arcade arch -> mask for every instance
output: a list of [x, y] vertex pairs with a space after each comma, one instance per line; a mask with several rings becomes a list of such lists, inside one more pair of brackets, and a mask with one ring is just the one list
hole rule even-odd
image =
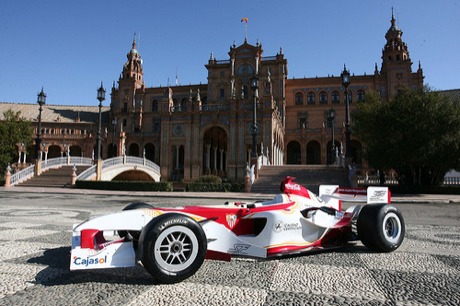
[[321, 164], [321, 146], [319, 142], [315, 140], [314, 140], [307, 142], [307, 152], [306, 156], [307, 160], [306, 163], [308, 164], [317, 165]]
[[215, 126], [206, 130], [203, 137], [203, 174], [211, 174], [223, 177], [226, 176], [227, 166], [227, 133], [222, 127]]
[[287, 145], [287, 164], [301, 164], [301, 147], [299, 142], [297, 141], [290, 141]]

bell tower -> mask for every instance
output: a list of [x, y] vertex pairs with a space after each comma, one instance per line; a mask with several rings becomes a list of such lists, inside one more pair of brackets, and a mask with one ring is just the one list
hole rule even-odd
[[393, 10], [392, 11], [391, 25], [385, 35], [386, 43], [382, 51], [382, 64], [380, 74], [386, 79], [387, 89], [387, 97], [390, 98], [396, 95], [399, 89], [405, 86], [408, 87], [412, 87], [412, 62], [410, 58], [407, 44], [402, 39], [403, 32], [397, 25]]
[[120, 76], [120, 80], [133, 80], [138, 86], [139, 89], [143, 84], [143, 75], [142, 60], [140, 55], [137, 50], [136, 37], [134, 36], [132, 45], [132, 49], [127, 53], [127, 61], [124, 65], [122, 75]]
[[113, 105], [117, 108], [116, 115], [118, 118], [122, 120], [123, 128], [128, 132], [134, 132], [142, 130], [142, 122], [143, 104], [145, 88], [143, 77], [143, 64], [141, 56], [137, 49], [136, 34], [134, 34], [131, 50], [126, 54], [127, 60], [123, 67], [123, 69], [118, 82], [119, 87], [117, 93], [112, 95], [112, 99], [115, 100]]

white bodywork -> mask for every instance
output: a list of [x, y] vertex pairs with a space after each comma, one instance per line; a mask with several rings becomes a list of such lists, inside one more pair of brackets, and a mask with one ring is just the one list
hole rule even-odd
[[[367, 196], [337, 194], [338, 186], [320, 186], [320, 196], [316, 197], [313, 193], [309, 192], [310, 198], [291, 194], [279, 194], [273, 200], [259, 203], [237, 204], [248, 212], [242, 219], [250, 219], [255, 218], [266, 219], [266, 223], [261, 232], [256, 235], [236, 235], [232, 230], [232, 220], [237, 216], [227, 216], [227, 227], [224, 223], [205, 219], [203, 216], [193, 215], [184, 208], [175, 208], [172, 212], [187, 215], [200, 223], [207, 237], [207, 251], [214, 251], [227, 254], [266, 258], [268, 250], [272, 248], [294, 247], [300, 250], [305, 250], [312, 247], [312, 243], [320, 239], [340, 222], [344, 216], [349, 217], [354, 213], [354, 207], [350, 207], [346, 212], [341, 211], [341, 201], [357, 201], [371, 203], [389, 203], [389, 192], [387, 188], [381, 187], [368, 188]], [[168, 213], [167, 209], [163, 210], [143, 208], [141, 209], [127, 210], [103, 216], [99, 216], [74, 226], [73, 231], [70, 270], [118, 267], [127, 267], [136, 265], [138, 260], [132, 242], [123, 240], [82, 242], [82, 231], [103, 232], [106, 239], [110, 238], [119, 230], [141, 231], [150, 221], [161, 214]], [[322, 206], [334, 207], [337, 211], [334, 216], [319, 210], [305, 217], [299, 212], [308, 208]], [[251, 213], [251, 208], [271, 207], [282, 203], [294, 203], [286, 209], [277, 209], [261, 211], [254, 209], [255, 213]], [[230, 205], [218, 205], [211, 208], [228, 210]], [[85, 243], [93, 246], [82, 247]]]

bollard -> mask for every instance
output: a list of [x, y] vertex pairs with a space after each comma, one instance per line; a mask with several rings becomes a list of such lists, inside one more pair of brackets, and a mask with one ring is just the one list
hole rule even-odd
[[11, 168], [9, 164], [8, 164], [5, 175], [5, 182], [4, 187], [12, 187], [11, 184]]
[[245, 192], [247, 193], [251, 192], [250, 174], [250, 172], [249, 163], [248, 165], [247, 163], [245, 171], [246, 173], [244, 180], [245, 188]]
[[74, 188], [76, 183], [76, 176], [77, 178], [76, 171], [77, 169], [75, 165], [74, 165], [72, 169], [73, 171], [71, 177], [71, 188]]

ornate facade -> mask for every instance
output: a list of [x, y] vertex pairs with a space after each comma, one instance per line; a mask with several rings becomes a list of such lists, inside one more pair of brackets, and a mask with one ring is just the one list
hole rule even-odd
[[[335, 112], [334, 145], [337, 149], [336, 156], [345, 149], [345, 98], [340, 76], [293, 79], [288, 79], [288, 64], [282, 49], [276, 54], [265, 56], [261, 43], [250, 44], [246, 39], [242, 45], [231, 45], [226, 59], [218, 60], [211, 54], [208, 62], [205, 66], [208, 72], [207, 83], [187, 86], [145, 87], [142, 60], [134, 40], [118, 81], [112, 86], [110, 108], [103, 108], [103, 158], [119, 155], [144, 156], [161, 166], [162, 180], [191, 180], [210, 173], [235, 181], [244, 178], [246, 166], [251, 162], [253, 115], [253, 106], [256, 102], [256, 120], [257, 124], [256, 151], [273, 165], [292, 164], [330, 164], [334, 159], [331, 132], [327, 117], [332, 108]], [[394, 97], [402, 87], [418, 88], [423, 86], [423, 72], [419, 63], [417, 71], [413, 72], [408, 48], [402, 39], [403, 32], [396, 25], [396, 20], [392, 14], [390, 29], [386, 32], [380, 69], [376, 63], [374, 73], [369, 75], [352, 75], [349, 90], [350, 110], [365, 97], [367, 91], [377, 91], [385, 101]], [[87, 108], [85, 114], [92, 114], [93, 122], [81, 122], [79, 111], [70, 106], [66, 109], [73, 122], [50, 122], [43, 119], [44, 143], [58, 148], [60, 154], [80, 154], [87, 157], [93, 152], [96, 142], [97, 107]], [[352, 135], [350, 144], [353, 162], [363, 164], [361, 153], [363, 144]], [[59, 132], [71, 128], [77, 131], [73, 134], [62, 132], [54, 137], [45, 131], [57, 124]], [[254, 76], [259, 79], [257, 90], [251, 88], [251, 80]], [[44, 112], [51, 111], [52, 107], [45, 105]]]
[[[295, 79], [288, 79], [288, 65], [282, 49], [275, 55], [264, 56], [262, 46], [258, 41], [254, 46], [246, 41], [240, 46], [231, 45], [227, 60], [217, 60], [211, 55], [206, 67], [208, 74], [208, 84], [202, 85], [155, 87], [146, 87], [143, 80], [142, 61], [134, 40], [117, 85], [112, 88], [111, 116], [123, 124], [117, 127], [123, 131], [121, 150], [127, 150], [128, 155], [144, 155], [160, 165], [163, 178], [191, 180], [206, 174], [214, 174], [230, 179], [243, 179], [252, 148], [253, 103], [256, 99], [257, 128], [257, 154], [267, 157], [271, 165], [292, 164], [327, 164], [333, 161], [331, 129], [327, 124], [327, 112], [333, 108], [336, 112], [335, 129], [335, 147], [343, 149], [345, 142], [345, 120], [344, 93], [340, 77], [327, 77]], [[385, 101], [397, 94], [399, 89], [404, 86], [415, 88], [423, 86], [423, 73], [419, 63], [417, 72], [412, 72], [412, 65], [407, 46], [402, 39], [402, 32], [396, 25], [396, 20], [392, 15], [390, 27], [385, 35], [386, 43], [382, 51], [382, 61], [380, 70], [376, 63], [373, 75], [352, 75], [349, 90], [350, 108], [364, 99], [366, 92], [370, 90], [378, 91]], [[362, 164], [361, 152], [363, 144], [352, 136], [351, 148], [354, 163]], [[259, 79], [259, 86], [255, 92], [251, 87], [251, 79], [254, 75]]]

